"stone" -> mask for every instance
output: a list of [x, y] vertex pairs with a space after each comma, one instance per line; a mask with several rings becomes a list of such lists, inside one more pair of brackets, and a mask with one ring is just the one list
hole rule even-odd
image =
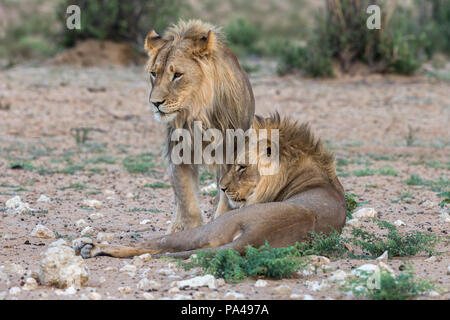
[[77, 228], [84, 228], [88, 226], [88, 224], [84, 219], [80, 219], [76, 221], [75, 224]]
[[303, 297], [303, 295], [294, 293], [295, 294], [291, 294], [289, 298], [292, 299], [302, 299]]
[[450, 264], [447, 268], [447, 275], [450, 275]]
[[88, 297], [89, 300], [101, 300], [102, 298], [102, 297], [99, 293], [95, 292], [90, 292], [87, 297]]
[[232, 300], [245, 299], [245, 295], [234, 291], [227, 291], [223, 298], [226, 300]]
[[258, 279], [255, 283], [254, 286], [257, 287], [265, 287], [269, 284], [268, 283], [267, 281], [262, 279]]
[[438, 260], [436, 256], [432, 256], [424, 260], [426, 262], [432, 263], [437, 261]]
[[87, 226], [89, 227], [85, 227], [81, 232], [82, 233], [80, 233], [82, 237], [93, 236], [95, 232], [95, 229], [93, 227]]
[[303, 296], [303, 300], [316, 300], [310, 295], [306, 294], [304, 295]]
[[349, 275], [344, 271], [342, 270], [338, 270], [334, 272], [333, 272], [329, 278], [328, 279], [328, 280], [333, 282], [336, 281], [341, 281], [345, 280]]
[[193, 293], [193, 299], [200, 300], [205, 300], [207, 295], [206, 292], [201, 291], [197, 291]]
[[16, 286], [9, 289], [9, 294], [12, 295], [16, 295], [20, 293], [21, 292], [21, 288]]
[[117, 289], [120, 294], [128, 294], [132, 293], [132, 291], [130, 287], [120, 287]]
[[431, 290], [433, 291], [429, 291], [428, 294], [429, 297], [439, 297], [440, 295], [437, 291]]
[[353, 218], [377, 218], [377, 213], [374, 208], [361, 208], [352, 214]]
[[41, 194], [39, 198], [38, 197], [37, 202], [41, 203], [45, 203], [50, 202], [50, 198], [43, 194]]
[[351, 219], [346, 221], [346, 225], [348, 225], [352, 227], [357, 228], [361, 226], [361, 223], [359, 219], [355, 218]]
[[379, 261], [386, 263], [388, 260], [388, 251], [385, 251], [384, 253], [377, 258], [376, 257], [376, 261], [377, 261], [381, 262]]
[[38, 284], [36, 280], [33, 278], [27, 278], [23, 287], [24, 290], [29, 291], [34, 290], [38, 288]]
[[292, 292], [292, 290], [289, 286], [285, 285], [281, 285], [274, 288], [273, 288], [272, 292], [277, 295], [290, 295]]
[[148, 278], [143, 278], [138, 282], [137, 287], [138, 289], [146, 291], [158, 291], [161, 286], [161, 284], [153, 280], [149, 280]]
[[155, 297], [150, 293], [146, 292], [141, 295], [145, 298], [143, 299], [150, 300], [155, 300]]
[[116, 193], [112, 190], [109, 190], [108, 189], [104, 190], [105, 197], [106, 196], [111, 196], [115, 194]]
[[369, 274], [373, 273], [378, 270], [378, 269], [377, 265], [371, 264], [365, 264], [355, 269], [350, 272], [351, 274], [359, 277], [363, 277], [367, 276], [364, 274]]
[[169, 289], [168, 292], [170, 295], [178, 294], [181, 293], [180, 289], [177, 288], [177, 287], [173, 287]]
[[133, 199], [134, 197], [133, 193], [130, 192], [126, 194], [125, 197], [127, 199]]
[[131, 263], [137, 267], [141, 267], [145, 265], [145, 263], [149, 262], [152, 259], [151, 254], [147, 254], [149, 253], [145, 254], [144, 254], [137, 256], [134, 257]]
[[59, 288], [66, 288], [70, 286], [80, 287], [86, 284], [88, 280], [88, 271], [84, 264], [84, 260], [79, 256], [75, 256], [75, 252], [72, 248], [63, 246], [52, 247], [41, 253], [40, 270], [38, 275], [41, 285], [55, 286]]
[[90, 215], [89, 214], [89, 218], [92, 220], [96, 220], [104, 217], [104, 215], [100, 213], [94, 213]]
[[8, 213], [21, 214], [25, 214], [31, 211], [33, 211], [32, 210], [27, 203], [23, 202], [22, 201], [19, 195], [14, 197], [6, 201], [5, 205], [7, 214]]
[[119, 271], [127, 274], [132, 277], [133, 276], [135, 275], [137, 268], [135, 265], [130, 264], [126, 264], [126, 265], [122, 267]]
[[50, 229], [43, 225], [39, 224], [35, 226], [30, 235], [34, 237], [36, 237], [46, 239], [50, 239], [55, 237], [55, 234]]
[[178, 281], [176, 286], [180, 289], [188, 289], [202, 287], [207, 287], [211, 289], [216, 289], [216, 280], [214, 276], [212, 275], [206, 274], [208, 275], [195, 277], [187, 280]]
[[68, 245], [66, 241], [63, 239], [57, 239], [59, 240], [53, 242], [48, 246], [51, 247], [55, 247], [66, 246]]
[[310, 262], [313, 266], [318, 267], [316, 268], [323, 266], [321, 265], [326, 265], [330, 263], [330, 259], [326, 257], [323, 256], [311, 255], [306, 258], [309, 258]]
[[140, 225], [144, 225], [149, 223], [152, 221], [148, 219], [145, 219], [141, 221], [140, 224]]
[[399, 227], [402, 226], [406, 226], [406, 222], [405, 224], [402, 220], [396, 220], [393, 224]]
[[446, 223], [450, 223], [450, 217], [449, 213], [445, 211], [441, 211], [439, 215], [440, 218]]
[[4, 273], [11, 274], [23, 274], [25, 273], [25, 269], [19, 264], [13, 263], [8, 263], [2, 268]]
[[421, 205], [423, 207], [426, 209], [431, 209], [435, 206], [433, 202], [429, 200], [426, 200], [422, 202]]
[[82, 202], [82, 206], [84, 207], [88, 207], [96, 209], [102, 209], [103, 207], [103, 206], [102, 202], [98, 200], [93, 199], [91, 200], [85, 200]]
[[114, 235], [113, 233], [109, 233], [99, 232], [97, 235], [97, 241], [103, 242], [104, 241], [110, 242], [114, 240]]
[[188, 295], [179, 294], [175, 294], [172, 299], [175, 300], [192, 300], [192, 296]]
[[0, 292], [0, 301], [5, 299], [5, 298], [7, 294], [6, 292]]
[[305, 284], [308, 289], [312, 291], [319, 291], [324, 289], [328, 287], [329, 286], [327, 282], [325, 281], [320, 281], [322, 282], [316, 281], [306, 281]]

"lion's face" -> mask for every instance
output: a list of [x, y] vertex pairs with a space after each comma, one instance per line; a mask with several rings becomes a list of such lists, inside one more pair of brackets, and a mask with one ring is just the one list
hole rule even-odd
[[153, 31], [147, 37], [146, 44], [146, 48], [151, 58], [148, 66], [152, 88], [149, 98], [150, 107], [154, 113], [156, 120], [165, 123], [173, 121], [183, 110], [185, 114], [195, 117], [206, 107], [212, 96], [211, 85], [203, 67], [208, 60], [208, 51], [212, 45], [214, 38], [211, 32], [198, 38], [192, 38], [172, 40], [163, 39]]
[[226, 194], [232, 206], [237, 208], [246, 205], [249, 200], [253, 195], [261, 178], [257, 165], [251, 165], [235, 164], [230, 168], [222, 178], [220, 182], [220, 187]]

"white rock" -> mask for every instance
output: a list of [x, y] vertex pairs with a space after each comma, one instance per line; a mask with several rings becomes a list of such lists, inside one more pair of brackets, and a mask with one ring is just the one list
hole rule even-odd
[[102, 297], [99, 293], [95, 292], [90, 292], [87, 297], [88, 297], [89, 300], [101, 300], [102, 298]]
[[75, 247], [83, 243], [93, 243], [92, 239], [88, 237], [82, 237], [80, 238], [79, 238], [72, 240], [72, 247]]
[[441, 295], [436, 291], [429, 291], [428, 294], [429, 297], [438, 297]]
[[376, 261], [380, 261], [386, 263], [388, 260], [388, 251], [385, 251], [384, 253], [377, 258], [376, 257]]
[[180, 289], [186, 289], [202, 287], [208, 287], [211, 289], [216, 289], [216, 280], [213, 275], [206, 274], [208, 275], [195, 277], [187, 280], [179, 281], [177, 283], [177, 287]]
[[43, 285], [55, 286], [61, 288], [66, 288], [70, 286], [80, 287], [86, 284], [88, 280], [88, 272], [83, 260], [80, 256], [76, 256], [74, 249], [67, 247], [61, 246], [59, 247], [52, 247], [41, 254], [39, 277], [40, 283]]
[[113, 233], [109, 233], [99, 232], [97, 235], [97, 241], [103, 242], [104, 241], [110, 242], [114, 240], [114, 235]]
[[29, 291], [37, 289], [38, 285], [37, 281], [33, 278], [27, 278], [23, 287], [24, 290]]
[[104, 194], [107, 196], [111, 196], [115, 194], [116, 193], [112, 190], [110, 190], [106, 189], [105, 191], [104, 189]]
[[76, 221], [75, 224], [77, 228], [84, 228], [88, 226], [88, 224], [84, 219], [80, 219]]
[[85, 200], [82, 202], [82, 206], [84, 207], [88, 207], [92, 208], [99, 209], [103, 208], [103, 206], [102, 202], [98, 200], [93, 199], [91, 200]]
[[258, 279], [255, 283], [254, 286], [257, 287], [265, 287], [269, 284], [268, 283], [267, 281], [262, 279]]
[[193, 298], [197, 300], [205, 300], [207, 295], [206, 292], [201, 291], [197, 291], [193, 293]]
[[85, 227], [80, 233], [82, 237], [85, 237], [94, 235], [95, 231], [96, 230], [92, 227], [88, 226], [89, 227]]
[[132, 293], [132, 291], [130, 287], [120, 287], [117, 289], [120, 294], [128, 294]]
[[303, 300], [315, 300], [314, 297], [310, 296], [312, 295], [305, 294], [304, 296], [303, 294]]
[[351, 215], [355, 218], [377, 218], [377, 213], [374, 208], [361, 208]]
[[143, 278], [138, 282], [137, 287], [138, 289], [146, 291], [158, 291], [161, 286], [161, 284], [153, 280], [150, 280], [146, 278]]
[[137, 267], [141, 267], [145, 265], [145, 263], [149, 262], [152, 258], [150, 254], [146, 253], [148, 254], [144, 254], [137, 256], [134, 257], [131, 263]]
[[345, 279], [349, 276], [345, 271], [341, 270], [336, 270], [338, 271], [333, 272], [329, 278], [327, 279], [330, 281], [341, 281]]
[[146, 292], [141, 295], [145, 298], [143, 299], [150, 300], [155, 300], [155, 297], [150, 293]]
[[175, 294], [173, 297], [173, 300], [192, 300], [192, 296], [188, 295], [179, 294]]
[[316, 267], [321, 267], [322, 265], [326, 265], [330, 263], [330, 259], [326, 257], [323, 256], [311, 255], [306, 258], [309, 258], [311, 264]]
[[440, 218], [446, 223], [450, 223], [450, 217], [449, 213], [443, 210], [442, 210], [439, 215]]
[[8, 294], [5, 292], [0, 292], [0, 302], [2, 299], [3, 301], [6, 296]]
[[228, 291], [224, 296], [223, 298], [226, 300], [232, 300], [245, 299], [245, 295], [234, 291]]
[[126, 194], [125, 197], [127, 199], [133, 199], [134, 197], [133, 193], [130, 193], [130, 192]]
[[425, 201], [421, 203], [421, 206], [427, 209], [431, 209], [435, 206], [433, 202], [429, 200], [425, 200]]
[[29, 212], [32, 211], [32, 210], [27, 203], [23, 202], [22, 201], [19, 195], [6, 201], [5, 206], [7, 210], [7, 213], [24, 214]]
[[397, 227], [404, 226], [407, 224], [405, 223], [401, 220], [396, 220], [394, 223], [394, 225], [399, 226]]
[[54, 238], [55, 236], [55, 234], [50, 229], [43, 225], [39, 224], [35, 226], [30, 235], [34, 237], [36, 237], [46, 239]]
[[8, 274], [23, 274], [25, 273], [25, 269], [19, 264], [13, 263], [8, 263], [2, 268], [4, 272]]
[[75, 287], [73, 286], [69, 286], [71, 287], [66, 288], [66, 290], [64, 290], [63, 295], [73, 295], [77, 293], [77, 291]]
[[131, 277], [135, 275], [137, 268], [135, 265], [130, 264], [126, 264], [126, 265], [122, 267], [119, 271], [127, 274]]
[[15, 286], [15, 287], [10, 288], [9, 290], [9, 294], [11, 295], [15, 295], [20, 293], [21, 291], [20, 287]]
[[308, 289], [312, 291], [319, 291], [328, 288], [329, 285], [328, 284], [326, 281], [320, 281], [322, 282], [316, 281], [306, 281], [305, 284]]
[[274, 288], [273, 288], [272, 292], [277, 295], [290, 295], [292, 292], [292, 290], [289, 286], [285, 285], [281, 285]]
[[432, 256], [424, 260], [426, 262], [432, 263], [437, 261], [437, 257], [436, 256]]
[[140, 225], [144, 225], [149, 223], [152, 221], [148, 219], [145, 219], [141, 221], [140, 224]]
[[213, 182], [206, 186], [200, 189], [202, 190], [199, 191], [204, 192], [210, 192], [216, 190], [217, 190], [217, 184]]
[[162, 268], [164, 269], [160, 269], [156, 272], [159, 274], [167, 276], [172, 275], [174, 274], [174, 270], [166, 268]]
[[447, 268], [447, 275], [450, 275], [450, 264]]
[[67, 246], [67, 242], [63, 239], [57, 239], [59, 240], [52, 242], [53, 243], [49, 244], [49, 247], [56, 247], [63, 246]]
[[295, 294], [291, 294], [290, 297], [290, 299], [302, 299], [303, 297], [303, 295], [294, 293]]
[[357, 228], [361, 226], [361, 223], [359, 219], [355, 218], [351, 219], [346, 221], [346, 225], [348, 225], [352, 227]]
[[50, 201], [50, 198], [43, 194], [41, 194], [39, 198], [38, 197], [37, 202], [44, 203], [46, 203]]
[[359, 276], [366, 276], [364, 273], [370, 274], [373, 273], [378, 270], [378, 266], [374, 264], [365, 264], [355, 269], [350, 272], [352, 275]]
[[177, 287], [173, 287], [169, 289], [168, 292], [170, 295], [179, 294], [181, 292], [180, 289], [177, 288]]
[[90, 215], [89, 214], [89, 218], [92, 220], [96, 220], [104, 217], [104, 215], [100, 213], [94, 213]]

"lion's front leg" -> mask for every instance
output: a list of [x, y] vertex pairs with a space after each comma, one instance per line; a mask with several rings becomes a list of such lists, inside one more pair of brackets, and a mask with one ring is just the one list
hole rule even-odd
[[169, 174], [171, 178], [173, 189], [175, 194], [176, 206], [176, 214], [167, 233], [174, 233], [200, 226], [202, 225], [202, 217], [197, 198], [198, 182], [198, 167], [194, 165], [176, 165], [170, 164], [169, 169]]
[[221, 190], [219, 190], [219, 200], [216, 211], [215, 212], [214, 219], [216, 219], [222, 215], [223, 214], [231, 210], [232, 210], [232, 208], [229, 203], [228, 199], [225, 193]]

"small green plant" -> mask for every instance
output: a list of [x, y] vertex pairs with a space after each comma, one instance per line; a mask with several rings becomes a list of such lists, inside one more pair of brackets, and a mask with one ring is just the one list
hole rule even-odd
[[380, 175], [387, 176], [398, 176], [398, 173], [393, 167], [389, 166], [384, 166], [377, 170], [377, 171]]
[[156, 165], [154, 161], [156, 157], [153, 153], [145, 153], [135, 156], [130, 156], [123, 159], [122, 163], [127, 171], [131, 173], [145, 173], [149, 172], [152, 169], [156, 167]]
[[380, 228], [388, 231], [387, 236], [381, 236], [376, 233], [369, 232], [359, 228], [354, 228], [352, 231], [353, 238], [349, 238], [349, 242], [361, 248], [363, 252], [363, 256], [352, 256], [362, 258], [376, 258], [388, 250], [389, 257], [400, 256], [413, 256], [419, 253], [423, 252], [429, 255], [433, 255], [435, 245], [438, 243], [439, 239], [435, 234], [427, 234], [416, 231], [406, 234], [400, 234], [395, 226], [386, 221], [380, 220], [376, 222]]
[[377, 174], [377, 171], [369, 168], [367, 168], [363, 169], [357, 170], [353, 172], [353, 175], [358, 177], [371, 176]]
[[[415, 298], [435, 288], [434, 286], [430, 281], [424, 280], [414, 280], [414, 272], [410, 266], [406, 271], [396, 276], [385, 270], [381, 270], [379, 273], [371, 276], [376, 279], [369, 279], [365, 276], [349, 280], [347, 282], [342, 289], [345, 290], [351, 290], [356, 297], [362, 297], [373, 300], [402, 300]], [[375, 280], [375, 283], [374, 283], [370, 280]]]
[[346, 245], [347, 240], [341, 236], [339, 232], [334, 231], [329, 235], [318, 233], [312, 232], [309, 241], [302, 242], [296, 245], [303, 256], [308, 255], [317, 255], [331, 257], [338, 257], [344, 255], [347, 251]]
[[357, 201], [354, 198], [358, 196], [355, 194], [349, 193], [345, 193], [346, 209], [347, 220], [348, 219], [352, 219], [352, 213], [356, 208], [358, 205]]
[[244, 55], [250, 53], [254, 53], [258, 51], [256, 44], [260, 36], [258, 28], [249, 22], [242, 16], [239, 16], [231, 20], [231, 21], [224, 29], [228, 41], [231, 48], [240, 55]]
[[145, 188], [160, 189], [166, 189], [171, 188], [171, 185], [167, 184], [163, 182], [155, 182], [157, 183], [153, 183], [144, 185]]
[[279, 279], [292, 277], [294, 272], [302, 269], [307, 265], [307, 261], [302, 257], [297, 245], [284, 248], [273, 248], [267, 243], [259, 248], [247, 247], [243, 257], [236, 251], [232, 249], [217, 251], [219, 252], [198, 252], [196, 257], [191, 258], [189, 262], [179, 262], [186, 271], [195, 267], [200, 267], [205, 273], [215, 275], [213, 276], [224, 278], [227, 282], [236, 283], [251, 277], [251, 278], [263, 276], [269, 278]]
[[25, 161], [19, 160], [21, 161], [16, 161], [9, 164], [9, 168], [15, 170], [25, 170], [29, 171], [34, 170], [37, 168], [30, 162], [32, 161]]

